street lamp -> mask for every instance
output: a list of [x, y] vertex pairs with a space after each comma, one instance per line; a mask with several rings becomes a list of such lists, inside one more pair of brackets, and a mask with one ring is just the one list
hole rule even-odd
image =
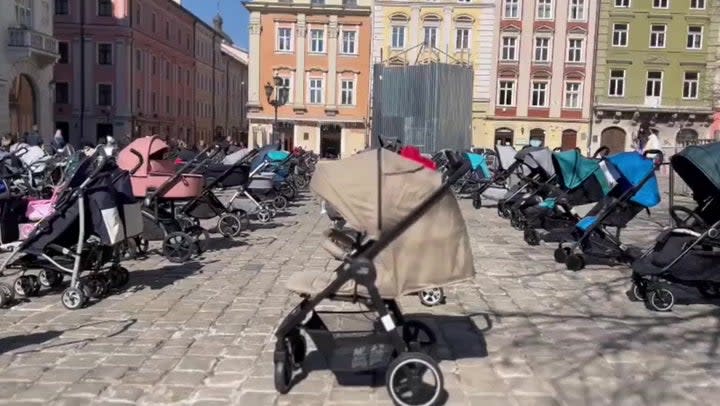
[[[274, 85], [269, 82], [268, 81], [264, 87], [268, 103], [274, 108], [273, 136], [276, 136], [277, 132], [278, 112], [278, 108], [286, 104], [288, 100], [289, 90], [287, 87], [282, 86], [283, 80], [278, 75], [273, 78]], [[284, 149], [285, 146], [285, 134], [283, 134], [282, 145]], [[273, 99], [273, 93], [275, 97]]]

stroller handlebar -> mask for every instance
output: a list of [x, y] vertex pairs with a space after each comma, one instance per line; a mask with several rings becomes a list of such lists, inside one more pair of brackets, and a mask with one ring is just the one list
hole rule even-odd
[[652, 150], [647, 150], [643, 152], [643, 156], [646, 158], [651, 158], [649, 155], [653, 155], [652, 158], [655, 161], [655, 165], [658, 166], [663, 164], [664, 160], [664, 154], [661, 150], [655, 149], [650, 149]]
[[144, 161], [142, 154], [133, 148], [130, 148], [130, 152], [138, 158], [139, 160], [138, 164], [129, 171], [131, 175], [135, 174], [139, 168], [143, 165]]
[[604, 146], [599, 147], [592, 156], [592, 158], [597, 159], [605, 157], [609, 154], [610, 150], [608, 146], [602, 145]]

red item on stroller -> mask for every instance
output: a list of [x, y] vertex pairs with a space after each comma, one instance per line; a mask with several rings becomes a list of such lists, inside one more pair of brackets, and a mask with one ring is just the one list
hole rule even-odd
[[437, 168], [436, 164], [432, 160], [425, 157], [421, 154], [419, 149], [415, 147], [411, 146], [406, 146], [401, 149], [400, 154], [403, 157], [414, 161], [422, 164], [427, 168], [432, 170], [436, 170]]

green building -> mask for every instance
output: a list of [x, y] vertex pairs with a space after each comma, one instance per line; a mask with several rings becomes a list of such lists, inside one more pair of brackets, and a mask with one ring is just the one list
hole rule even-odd
[[718, 2], [709, 0], [600, 0], [594, 97], [594, 118], [591, 131], [591, 150], [605, 144], [615, 151], [631, 149], [634, 141], [652, 132], [658, 135], [661, 147], [668, 152], [674, 151], [676, 146], [690, 139], [707, 138], [718, 93], [715, 83], [715, 66], [718, 38]]

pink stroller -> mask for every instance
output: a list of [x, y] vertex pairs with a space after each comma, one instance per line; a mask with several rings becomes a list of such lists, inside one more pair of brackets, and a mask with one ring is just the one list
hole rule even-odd
[[195, 159], [178, 167], [173, 160], [165, 159], [166, 154], [170, 152], [168, 144], [157, 136], [147, 136], [134, 140], [118, 154], [117, 162], [119, 167], [130, 172], [134, 197], [144, 198], [143, 213], [144, 226], [142, 239], [138, 240], [138, 248], [143, 251], [147, 250], [148, 241], [163, 241], [162, 253], [170, 262], [181, 263], [187, 261], [194, 254], [200, 254], [202, 250], [200, 244], [201, 237], [207, 239], [207, 232], [196, 223], [186, 221], [176, 215], [176, 203], [196, 198], [202, 194], [204, 183], [203, 175], [187, 173], [197, 163]]

